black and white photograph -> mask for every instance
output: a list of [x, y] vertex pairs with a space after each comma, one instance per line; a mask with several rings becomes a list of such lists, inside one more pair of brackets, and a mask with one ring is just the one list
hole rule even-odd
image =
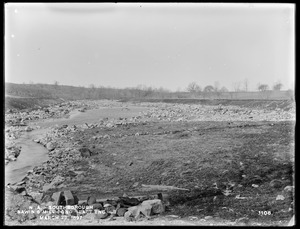
[[296, 114], [295, 91], [295, 18], [296, 4], [288, 3], [186, 3], [182, 2], [146, 3], [129, 2], [57, 3], [8, 2], [4, 4], [4, 143], [3, 226], [141, 226], [295, 226], [295, 134]]

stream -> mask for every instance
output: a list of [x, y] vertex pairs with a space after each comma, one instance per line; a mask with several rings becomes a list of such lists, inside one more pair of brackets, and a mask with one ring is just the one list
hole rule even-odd
[[33, 141], [34, 139], [39, 138], [43, 135], [47, 133], [49, 127], [52, 127], [56, 125], [80, 125], [86, 123], [93, 123], [97, 122], [102, 118], [128, 118], [139, 115], [139, 112], [145, 111], [148, 108], [144, 107], [132, 106], [128, 106], [127, 110], [121, 107], [106, 107], [89, 110], [82, 112], [77, 111], [77, 110], [70, 112], [70, 116], [67, 118], [41, 120], [30, 124], [30, 126], [40, 126], [39, 130], [35, 128], [32, 132], [26, 132], [19, 138], [15, 140], [16, 145], [21, 147], [21, 152], [19, 156], [16, 161], [11, 161], [9, 164], [5, 165], [5, 184], [12, 184], [21, 181], [26, 175], [28, 171], [48, 160], [48, 150], [43, 146]]

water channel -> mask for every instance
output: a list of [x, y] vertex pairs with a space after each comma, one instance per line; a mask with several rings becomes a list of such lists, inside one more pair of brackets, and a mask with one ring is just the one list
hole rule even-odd
[[94, 123], [98, 122], [101, 118], [128, 118], [139, 115], [139, 112], [145, 111], [148, 108], [144, 107], [132, 106], [128, 106], [127, 108], [121, 107], [106, 107], [90, 110], [84, 112], [74, 111], [70, 112], [70, 117], [66, 118], [54, 119], [42, 120], [29, 125], [36, 126], [40, 126], [39, 130], [35, 128], [32, 132], [26, 132], [19, 138], [15, 140], [17, 146], [21, 146], [21, 152], [19, 156], [16, 161], [12, 161], [5, 166], [5, 184], [12, 184], [21, 181], [26, 175], [28, 171], [48, 160], [48, 153], [47, 149], [40, 144], [33, 141], [35, 139], [39, 138], [43, 135], [47, 133], [49, 127], [52, 127], [56, 125], [80, 125], [86, 123]]

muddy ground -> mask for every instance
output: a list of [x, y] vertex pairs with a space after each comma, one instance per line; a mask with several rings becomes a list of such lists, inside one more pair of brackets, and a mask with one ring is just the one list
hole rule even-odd
[[[76, 145], [76, 149], [88, 148], [94, 153], [90, 157], [79, 157], [62, 164], [58, 162], [53, 169], [54, 175], [60, 175], [66, 177], [65, 182], [61, 186], [45, 191], [44, 195], [61, 190], [70, 190], [81, 200], [86, 200], [90, 195], [100, 199], [122, 196], [125, 192], [128, 196], [155, 194], [161, 191], [148, 191], [143, 188], [143, 184], [150, 185], [165, 185], [188, 189], [190, 191], [163, 191], [169, 195], [169, 205], [164, 213], [146, 222], [139, 222], [143, 224], [213, 225], [286, 225], [294, 213], [294, 194], [293, 189], [294, 161], [294, 133], [295, 121], [192, 121], [194, 120], [172, 122], [164, 120], [147, 120], [149, 121], [133, 122], [126, 125], [108, 126], [95, 126], [59, 135], [60, 146], [56, 148], [63, 153]], [[74, 222], [68, 224], [94, 224], [93, 220], [88, 221]], [[68, 177], [67, 170], [78, 172], [78, 176]], [[32, 219], [28, 224], [51, 224]], [[126, 222], [116, 220], [106, 224], [123, 224]], [[15, 222], [7, 217], [8, 224]], [[176, 215], [170, 220], [165, 221], [171, 215]]]
[[[65, 185], [77, 194], [80, 199], [86, 199], [90, 194], [102, 198], [113, 196], [122, 196], [124, 192], [130, 196], [146, 194], [138, 188], [141, 184], [168, 185], [190, 189], [191, 191], [178, 191], [170, 194], [172, 214], [183, 216], [196, 216], [202, 218], [210, 216], [233, 220], [246, 216], [250, 220], [273, 223], [283, 220], [289, 220], [293, 213], [292, 207], [293, 197], [289, 194], [281, 201], [276, 201], [276, 197], [283, 192], [284, 187], [293, 185], [292, 176], [294, 169], [291, 160], [293, 153], [293, 149], [290, 143], [293, 141], [293, 123], [288, 122], [272, 123], [265, 122], [259, 123], [246, 123], [191, 122], [174, 124], [166, 123], [152, 123], [134, 126], [130, 128], [118, 128], [111, 130], [96, 128], [74, 136], [74, 141], [80, 141], [83, 147], [90, 146], [101, 154], [87, 159], [78, 161], [75, 166], [86, 172], [84, 180], [70, 182]], [[148, 131], [149, 135], [132, 136], [120, 138], [112, 138], [108, 141], [89, 139], [98, 134], [143, 133]], [[259, 211], [271, 211], [272, 215], [264, 216], [259, 215]], [[275, 180], [279, 180], [279, 186], [273, 187], [269, 184]], [[232, 184], [228, 197], [222, 193]], [[138, 186], [134, 188], [132, 186], [138, 181]], [[238, 195], [246, 199], [236, 199]], [[253, 188], [253, 184], [259, 186]]]

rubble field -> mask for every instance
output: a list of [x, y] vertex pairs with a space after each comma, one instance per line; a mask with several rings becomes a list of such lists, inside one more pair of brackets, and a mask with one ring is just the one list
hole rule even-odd
[[[216, 104], [211, 105], [193, 104], [135, 102], [135, 105], [148, 108], [137, 116], [122, 118], [104, 118], [96, 122], [73, 125], [58, 125], [48, 128], [46, 134], [32, 140], [48, 149], [49, 160], [29, 171], [22, 181], [14, 184], [7, 184], [5, 192], [5, 224], [10, 225], [130, 225], [227, 225], [274, 226], [287, 225], [294, 214], [294, 144], [295, 110], [293, 103], [272, 100], [272, 106], [265, 110], [266, 105], [250, 107]], [[49, 114], [64, 117], [74, 111], [80, 112], [101, 107], [121, 107], [126, 110], [131, 102], [101, 101], [76, 101], [28, 112], [6, 113], [6, 152], [23, 153], [12, 141], [25, 131], [34, 131], [37, 120], [49, 119]], [[70, 206], [90, 207], [91, 211], [82, 212], [73, 209], [67, 213], [45, 211], [54, 206]], [[43, 218], [36, 212], [25, 212], [30, 207], [45, 209]]]

